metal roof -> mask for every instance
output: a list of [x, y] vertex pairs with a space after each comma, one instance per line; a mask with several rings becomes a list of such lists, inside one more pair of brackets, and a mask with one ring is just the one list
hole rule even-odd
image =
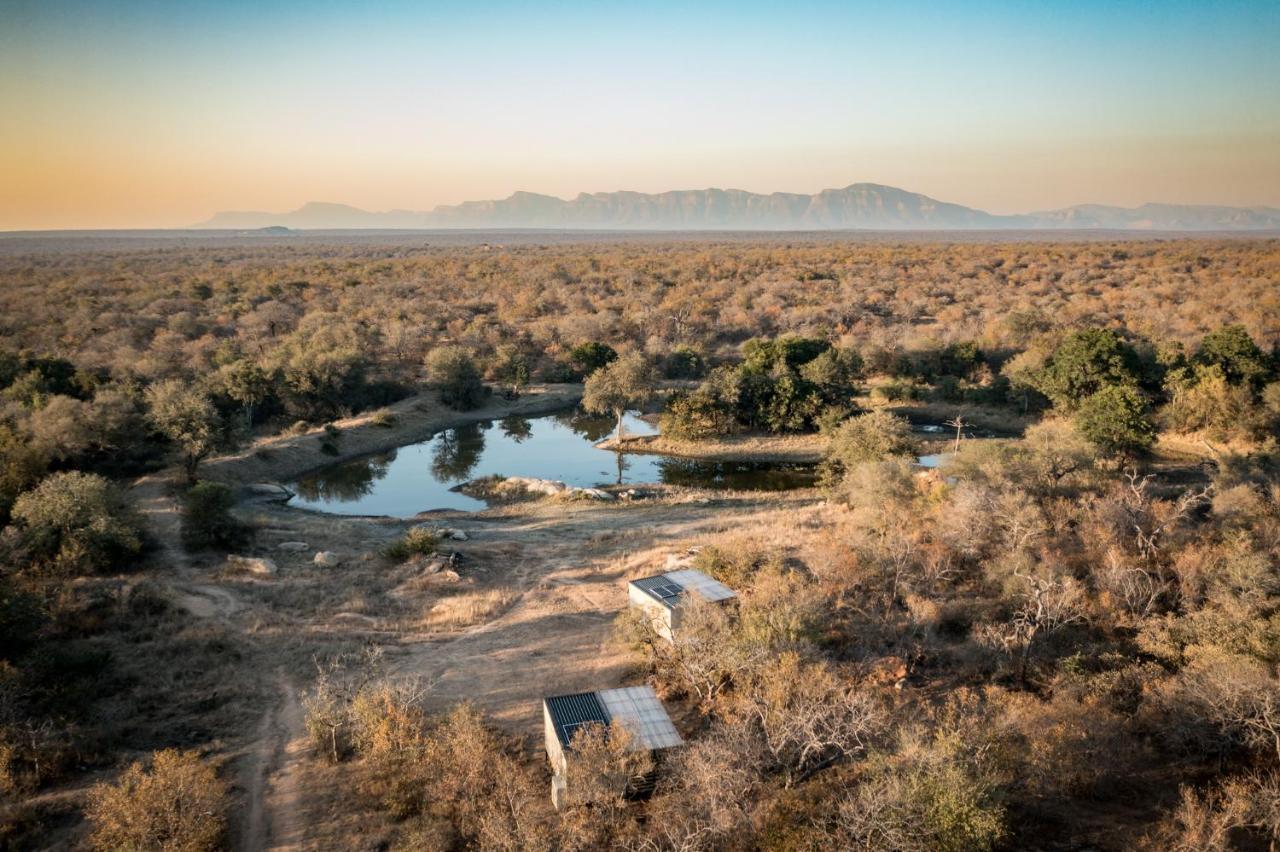
[[672, 582], [666, 574], [632, 581], [632, 585], [641, 590], [660, 603], [669, 608], [674, 607], [683, 591], [683, 587], [679, 584]]
[[633, 748], [653, 750], [682, 745], [683, 741], [653, 688], [649, 686], [638, 686], [601, 691], [596, 694], [606, 710], [631, 735]]
[[612, 718], [598, 698], [596, 693], [580, 693], [544, 698], [545, 703], [558, 739], [563, 747], [568, 748], [573, 737], [579, 729], [590, 724], [610, 725]]
[[697, 570], [685, 569], [631, 581], [631, 585], [641, 590], [668, 608], [672, 608], [678, 603], [681, 596], [687, 592], [696, 594], [701, 599], [708, 602], [717, 602], [736, 597], [736, 593], [730, 588]]
[[583, 727], [592, 724], [610, 725], [615, 720], [630, 734], [632, 750], [654, 750], [681, 745], [683, 741], [651, 686], [638, 686], [544, 698], [545, 703], [559, 742], [567, 751], [574, 735]]

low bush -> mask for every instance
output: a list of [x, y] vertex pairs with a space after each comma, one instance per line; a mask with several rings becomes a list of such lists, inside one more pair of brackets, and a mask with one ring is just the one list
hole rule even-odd
[[101, 850], [181, 850], [185, 852], [219, 849], [223, 840], [228, 794], [227, 787], [213, 768], [194, 752], [168, 749], [154, 753], [148, 767], [137, 761], [116, 782], [96, 785], [90, 792], [87, 815], [93, 827], [89, 842], [93, 848]]
[[217, 547], [234, 547], [243, 543], [249, 528], [234, 517], [231, 511], [235, 502], [231, 488], [225, 484], [212, 482], [201, 482], [189, 489], [184, 497], [183, 538], [188, 547], [196, 548]]
[[385, 548], [384, 554], [387, 558], [397, 562], [404, 561], [414, 556], [434, 554], [438, 545], [438, 538], [428, 530], [421, 528], [411, 528], [405, 535], [393, 542]]

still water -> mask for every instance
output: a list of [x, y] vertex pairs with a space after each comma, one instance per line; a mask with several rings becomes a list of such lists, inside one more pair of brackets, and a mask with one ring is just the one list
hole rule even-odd
[[[811, 485], [815, 478], [813, 465], [708, 461], [611, 452], [596, 449], [593, 445], [611, 434], [615, 420], [570, 411], [552, 415], [483, 421], [443, 431], [424, 442], [325, 468], [292, 484], [292, 505], [341, 514], [407, 517], [432, 509], [481, 510], [485, 503], [449, 489], [465, 481], [491, 475], [518, 476], [557, 480], [580, 487], [617, 483], [663, 483], [694, 487], [748, 490], [783, 490]], [[636, 417], [628, 415], [624, 424], [630, 435], [654, 434], [653, 427]]]

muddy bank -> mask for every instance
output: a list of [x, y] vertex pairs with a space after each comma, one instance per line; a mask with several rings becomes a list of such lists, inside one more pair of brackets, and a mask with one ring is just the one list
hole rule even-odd
[[200, 477], [230, 484], [289, 481], [333, 464], [423, 441], [438, 431], [474, 422], [511, 416], [545, 414], [576, 405], [582, 397], [582, 386], [574, 383], [529, 387], [514, 401], [495, 394], [480, 407], [469, 411], [457, 411], [445, 406], [434, 392], [413, 396], [380, 410], [390, 412], [390, 419], [374, 411], [334, 422], [340, 434], [334, 437], [318, 426], [301, 434], [282, 434], [261, 438], [240, 452], [209, 459], [201, 465]]

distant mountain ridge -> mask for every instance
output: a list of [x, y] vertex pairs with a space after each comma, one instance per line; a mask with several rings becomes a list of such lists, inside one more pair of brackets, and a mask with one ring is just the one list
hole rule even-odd
[[1088, 204], [1020, 215], [996, 215], [897, 188], [869, 183], [856, 183], [841, 189], [828, 189], [812, 195], [789, 193], [760, 194], [730, 189], [683, 190], [653, 194], [625, 191], [580, 194], [571, 199], [518, 191], [506, 199], [467, 202], [423, 212], [400, 210], [373, 213], [342, 204], [311, 202], [294, 211], [278, 214], [251, 211], [219, 213], [194, 228], [246, 230], [273, 227], [343, 230], [352, 229], [524, 228], [618, 230], [958, 230], [1039, 228], [1222, 231], [1280, 229], [1280, 209], [1269, 207], [1244, 208], [1204, 205], [1147, 204], [1134, 208]]

